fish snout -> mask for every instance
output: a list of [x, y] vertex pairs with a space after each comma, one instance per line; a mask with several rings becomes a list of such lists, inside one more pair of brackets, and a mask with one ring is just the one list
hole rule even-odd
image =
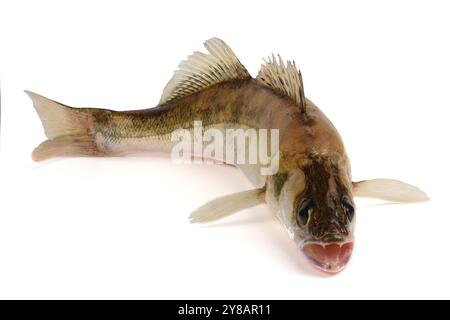
[[336, 242], [334, 243], [306, 243], [303, 248], [303, 252], [311, 263], [316, 267], [325, 272], [330, 273], [337, 273], [343, 270], [346, 265], [349, 261], [351, 257], [354, 245], [354, 242], [348, 242], [342, 243]]

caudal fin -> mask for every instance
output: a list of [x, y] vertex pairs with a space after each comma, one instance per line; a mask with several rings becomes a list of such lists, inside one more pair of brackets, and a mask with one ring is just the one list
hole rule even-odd
[[32, 154], [33, 161], [42, 161], [54, 157], [77, 156], [99, 156], [103, 155], [98, 148], [92, 133], [94, 118], [91, 112], [87, 109], [82, 109], [72, 108], [29, 91], [25, 91], [30, 97], [43, 125], [46, 135], [48, 139], [35, 148]]

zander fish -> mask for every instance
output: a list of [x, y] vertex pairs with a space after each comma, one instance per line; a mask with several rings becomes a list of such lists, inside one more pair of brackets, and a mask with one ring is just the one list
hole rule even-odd
[[327, 117], [304, 94], [302, 77], [294, 62], [284, 63], [281, 57], [276, 58], [272, 55], [262, 66], [257, 77], [253, 78], [226, 44], [221, 39], [213, 38], [204, 43], [209, 54], [196, 52], [180, 64], [179, 68], [165, 88], [158, 106], [150, 109], [131, 111], [116, 111], [92, 108], [72, 108], [34, 93], [27, 91], [41, 120], [48, 138], [33, 151], [32, 156], [36, 162], [54, 157], [83, 156], [122, 156], [127, 154], [154, 151], [170, 152], [175, 144], [170, 134], [180, 128], [193, 131], [195, 121], [201, 121], [204, 127], [217, 129], [232, 128], [278, 129], [278, 170], [269, 175], [260, 174], [261, 163], [249, 165], [237, 165], [255, 185], [254, 189], [224, 196], [207, 203], [191, 214], [190, 221], [194, 223], [210, 222], [262, 203], [267, 203], [298, 247], [313, 265], [326, 272], [335, 273], [341, 271], [350, 259], [354, 242], [355, 207], [353, 197], [358, 196], [373, 197], [395, 202], [415, 202], [428, 200], [427, 196], [418, 188], [396, 180], [380, 179], [352, 182], [350, 164], [340, 135]]

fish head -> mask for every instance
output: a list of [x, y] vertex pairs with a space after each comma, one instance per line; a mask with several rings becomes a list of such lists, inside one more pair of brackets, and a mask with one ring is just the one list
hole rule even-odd
[[300, 250], [314, 266], [328, 273], [337, 273], [344, 269], [352, 254], [354, 243], [353, 235], [355, 219], [355, 214], [350, 175], [347, 166], [340, 166], [335, 162], [328, 159], [314, 159], [296, 170], [288, 178], [280, 194], [280, 211], [286, 228]]

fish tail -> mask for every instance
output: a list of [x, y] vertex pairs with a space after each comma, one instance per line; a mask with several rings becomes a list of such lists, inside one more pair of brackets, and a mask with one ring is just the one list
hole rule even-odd
[[43, 125], [46, 135], [48, 139], [35, 148], [32, 154], [33, 161], [42, 161], [54, 157], [77, 156], [101, 156], [105, 154], [98, 148], [92, 128], [95, 121], [94, 113], [96, 109], [84, 109], [72, 108], [29, 91], [25, 91], [30, 97]]

